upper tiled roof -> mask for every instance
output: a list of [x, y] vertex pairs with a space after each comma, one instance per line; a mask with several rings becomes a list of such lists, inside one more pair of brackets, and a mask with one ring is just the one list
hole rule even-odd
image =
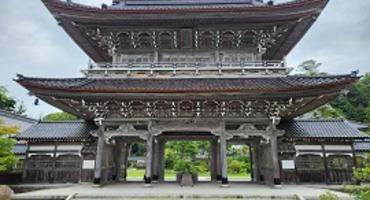
[[32, 78], [20, 76], [16, 81], [28, 89], [36, 89], [57, 90], [77, 92], [118, 93], [161, 93], [212, 92], [235, 92], [250, 93], [273, 92], [288, 92], [301, 91], [309, 89], [323, 89], [326, 87], [338, 87], [349, 84], [359, 79], [351, 75], [339, 75], [337, 76], [326, 76], [312, 77], [298, 76], [276, 77], [241, 78], [153, 78], [96, 78], [55, 79], [41, 78]]
[[358, 130], [354, 128], [344, 120], [295, 120], [293, 121], [282, 122], [278, 127], [286, 131], [286, 136], [293, 138], [306, 138], [327, 139], [364, 139], [369, 137]]
[[90, 132], [97, 129], [95, 125], [91, 123], [89, 123], [82, 121], [67, 121], [63, 122], [40, 122], [33, 125], [25, 131], [21, 132], [17, 139], [22, 140], [76, 140], [80, 140], [89, 137]]

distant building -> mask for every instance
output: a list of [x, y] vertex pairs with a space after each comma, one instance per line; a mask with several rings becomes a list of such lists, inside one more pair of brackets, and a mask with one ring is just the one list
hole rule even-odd
[[5, 124], [14, 126], [18, 127], [20, 131], [23, 131], [28, 128], [32, 125], [38, 122], [37, 120], [24, 116], [7, 111], [1, 110], [0, 111], [0, 120], [4, 121], [5, 123]]
[[[38, 121], [34, 119], [28, 117], [13, 113], [8, 111], [0, 110], [0, 120], [5, 121], [3, 122], [7, 125], [14, 126], [18, 127], [20, 132], [24, 131], [28, 128], [34, 124], [36, 124]], [[17, 158], [19, 162], [17, 162], [13, 169], [17, 171], [22, 170], [23, 164], [23, 162], [25, 158], [27, 150], [27, 141], [18, 141], [18, 143], [14, 145], [13, 151]]]

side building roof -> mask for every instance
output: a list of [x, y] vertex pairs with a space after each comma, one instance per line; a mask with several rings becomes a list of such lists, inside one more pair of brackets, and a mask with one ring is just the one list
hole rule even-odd
[[24, 131], [20, 133], [20, 135], [16, 138], [19, 140], [38, 141], [36, 140], [43, 141], [81, 141], [86, 139], [90, 137], [90, 132], [95, 130], [98, 128], [92, 123], [83, 121], [79, 121], [74, 121], [50, 122], [40, 122], [31, 126], [31, 127]]
[[307, 120], [301, 120], [283, 121], [278, 127], [286, 131], [286, 137], [297, 139], [322, 139], [326, 140], [347, 139], [352, 139], [356, 140], [357, 139], [362, 140], [370, 137], [365, 134], [351, 126], [349, 123], [344, 120], [340, 119], [328, 120], [318, 120], [311, 119]]

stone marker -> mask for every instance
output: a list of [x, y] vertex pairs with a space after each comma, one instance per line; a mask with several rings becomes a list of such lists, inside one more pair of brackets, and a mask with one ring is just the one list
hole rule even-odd
[[182, 175], [181, 182], [181, 186], [192, 186], [192, 187], [194, 186], [192, 174], [190, 173], [183, 173]]
[[0, 200], [9, 200], [11, 199], [11, 195], [14, 193], [11, 189], [11, 188], [5, 185], [0, 185]]

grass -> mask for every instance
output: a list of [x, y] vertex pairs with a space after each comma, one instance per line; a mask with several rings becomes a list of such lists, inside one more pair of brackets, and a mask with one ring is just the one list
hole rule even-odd
[[[132, 179], [141, 179], [144, 177], [145, 171], [144, 169], [139, 169], [129, 168], [127, 172], [127, 177], [129, 180]], [[232, 174], [228, 173], [229, 179], [244, 179], [249, 180], [250, 178], [250, 174], [241, 173], [237, 174]], [[173, 170], [167, 170], [166, 168], [165, 173], [166, 180], [167, 179], [171, 179], [171, 180], [175, 179], [176, 175], [176, 172]], [[206, 172], [208, 173], [198, 173], [199, 177], [210, 177], [210, 172]]]

